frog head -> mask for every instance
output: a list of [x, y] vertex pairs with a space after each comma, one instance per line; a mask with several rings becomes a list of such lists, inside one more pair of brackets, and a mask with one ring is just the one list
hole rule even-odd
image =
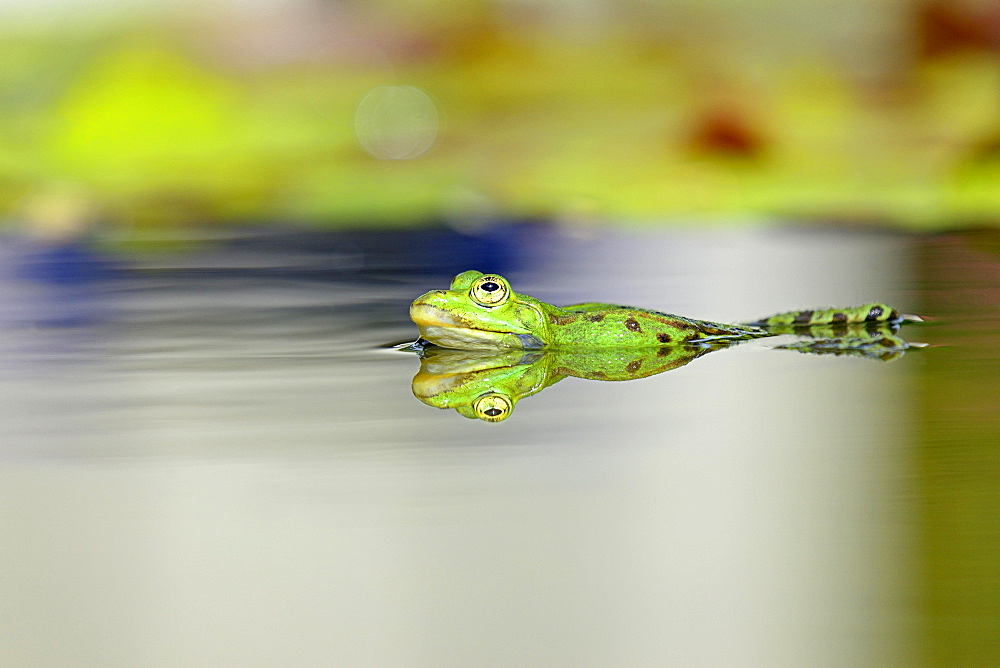
[[410, 305], [410, 317], [417, 324], [422, 338], [442, 347], [474, 350], [519, 349], [537, 349], [545, 347], [548, 335], [547, 305], [529, 296], [514, 292], [505, 278], [497, 274], [484, 274], [478, 271], [467, 271], [455, 276], [449, 290], [433, 290], [419, 297]]

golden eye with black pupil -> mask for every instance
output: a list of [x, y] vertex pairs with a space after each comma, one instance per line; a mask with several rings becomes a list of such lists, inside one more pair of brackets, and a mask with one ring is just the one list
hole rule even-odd
[[479, 278], [472, 284], [469, 294], [471, 299], [476, 303], [485, 307], [495, 307], [503, 304], [508, 298], [510, 294], [510, 288], [506, 280], [499, 276], [495, 275], [487, 275]]
[[511, 413], [513, 408], [513, 404], [507, 396], [497, 393], [489, 392], [480, 396], [473, 401], [472, 407], [477, 417], [482, 420], [490, 422], [498, 422], [507, 418]]

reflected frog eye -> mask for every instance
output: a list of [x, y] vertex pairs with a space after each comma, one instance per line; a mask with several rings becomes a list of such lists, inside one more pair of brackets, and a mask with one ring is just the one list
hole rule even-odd
[[470, 298], [476, 303], [486, 307], [494, 307], [503, 304], [508, 298], [510, 294], [510, 287], [506, 280], [500, 276], [494, 275], [487, 275], [479, 278], [472, 284], [469, 294]]
[[505, 395], [493, 392], [489, 392], [480, 396], [472, 402], [472, 407], [477, 417], [482, 420], [490, 422], [498, 422], [507, 418], [512, 412], [513, 408], [513, 404], [509, 397]]

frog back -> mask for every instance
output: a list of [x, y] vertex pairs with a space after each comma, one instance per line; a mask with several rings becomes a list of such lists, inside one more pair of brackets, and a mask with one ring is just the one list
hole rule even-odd
[[767, 334], [761, 328], [745, 325], [732, 325], [700, 320], [634, 307], [602, 303], [583, 303], [560, 308], [550, 309], [548, 314], [551, 345], [562, 348], [589, 347], [652, 347], [690, 343], [756, 338]]

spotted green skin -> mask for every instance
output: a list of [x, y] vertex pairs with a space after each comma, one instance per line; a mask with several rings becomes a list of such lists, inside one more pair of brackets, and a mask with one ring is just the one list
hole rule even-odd
[[434, 290], [420, 296], [411, 304], [410, 313], [423, 339], [446, 348], [477, 350], [515, 349], [590, 349], [643, 348], [744, 340], [770, 336], [791, 328], [834, 323], [890, 322], [901, 317], [894, 309], [883, 304], [872, 304], [844, 309], [801, 311], [778, 314], [752, 323], [732, 325], [693, 319], [646, 309], [603, 303], [584, 303], [561, 307], [515, 292], [501, 305], [489, 307], [474, 302], [468, 294], [472, 284], [485, 274], [477, 271], [466, 271], [456, 276], [448, 290]]
[[766, 328], [771, 334], [788, 332], [798, 328], [815, 328], [823, 326], [832, 327], [882, 323], [897, 324], [905, 318], [895, 309], [885, 303], [871, 303], [863, 305], [845, 308], [833, 308], [795, 311], [776, 314], [750, 324]]

